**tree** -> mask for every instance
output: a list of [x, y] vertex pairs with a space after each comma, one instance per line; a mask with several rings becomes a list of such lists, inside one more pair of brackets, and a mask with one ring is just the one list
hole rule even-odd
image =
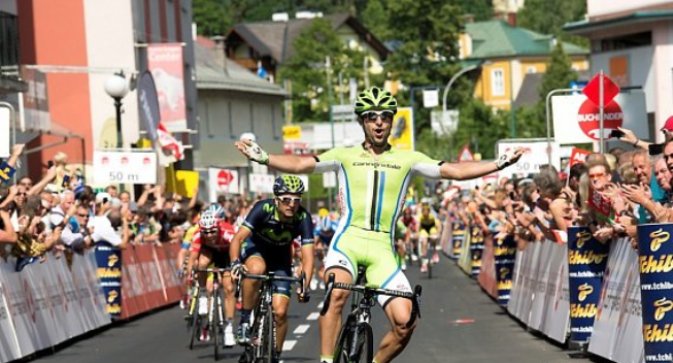
[[[460, 69], [457, 63], [458, 51], [458, 40], [460, 29], [460, 8], [442, 0], [399, 0], [388, 2], [388, 26], [394, 33], [395, 40], [401, 44], [387, 60], [386, 68], [389, 78], [400, 80], [408, 89], [411, 87], [435, 85], [441, 89], [455, 72]], [[409, 106], [415, 107], [416, 133], [420, 135], [420, 130], [429, 127], [429, 112], [414, 105]], [[399, 101], [403, 104], [409, 104], [411, 96], [409, 92], [398, 94]], [[459, 94], [457, 90], [453, 95]]]
[[568, 88], [571, 81], [577, 80], [577, 73], [571, 69], [571, 60], [565, 53], [561, 42], [557, 42], [556, 46], [553, 49], [539, 88], [539, 101], [534, 106], [523, 107], [516, 110], [517, 130], [517, 137], [527, 138], [540, 137], [546, 137], [546, 97], [549, 92], [555, 89]]
[[460, 6], [463, 14], [469, 14], [473, 16], [475, 21], [485, 21], [489, 20], [493, 18], [493, 11], [492, 0], [455, 0], [456, 5]]
[[517, 17], [518, 25], [522, 27], [530, 29], [543, 34], [551, 34], [565, 41], [569, 41], [582, 46], [588, 46], [588, 41], [584, 38], [576, 36], [572, 36], [564, 32], [562, 28], [566, 23], [583, 19], [587, 9], [585, 0], [526, 0], [524, 7], [519, 12]]
[[481, 101], [476, 99], [471, 99], [460, 108], [460, 121], [457, 130], [453, 136], [453, 141], [451, 145], [452, 154], [452, 159], [455, 159], [461, 148], [465, 145], [471, 145], [471, 150], [481, 152], [483, 159], [492, 159], [495, 155], [495, 145], [498, 140], [507, 138], [508, 134], [508, 112], [498, 111], [494, 112], [492, 108]]
[[[334, 98], [328, 100], [328, 72], [330, 72], [333, 98], [336, 94], [337, 74], [342, 73], [342, 78], [346, 80], [352, 77], [362, 80], [362, 72], [364, 60], [364, 52], [348, 47], [334, 32], [331, 25], [327, 20], [318, 18], [314, 20], [294, 41], [294, 52], [291, 58], [281, 65], [279, 75], [281, 80], [290, 80], [292, 84], [292, 110], [295, 119], [299, 121], [322, 121], [328, 119], [329, 105], [334, 104]], [[329, 56], [331, 65], [330, 69], [326, 69], [326, 60]]]
[[394, 28], [391, 28], [388, 23], [388, 17], [387, 0], [369, 0], [359, 16], [360, 21], [364, 24], [366, 28], [372, 32], [377, 38], [383, 41], [393, 39], [395, 35]]
[[227, 11], [227, 5], [225, 0], [193, 0], [192, 7], [194, 21], [197, 25], [197, 30], [198, 34], [208, 36], [223, 35], [229, 28], [231, 20]]

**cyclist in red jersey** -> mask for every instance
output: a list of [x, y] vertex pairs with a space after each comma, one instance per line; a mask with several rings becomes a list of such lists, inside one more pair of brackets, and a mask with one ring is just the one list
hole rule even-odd
[[[190, 257], [187, 270], [191, 271], [191, 267], [196, 265], [198, 269], [206, 269], [212, 265], [216, 268], [228, 268], [230, 263], [229, 252], [229, 245], [235, 233], [234, 227], [229, 223], [217, 217], [215, 212], [209, 209], [200, 216], [199, 227], [192, 240]], [[233, 329], [233, 323], [235, 308], [234, 286], [230, 273], [226, 272], [220, 276], [224, 294], [224, 311], [225, 315], [224, 342], [224, 347], [232, 347], [236, 344]], [[199, 274], [199, 284], [206, 287], [209, 294], [212, 294], [213, 286], [212, 280], [207, 278], [207, 274]], [[199, 310], [204, 309], [203, 302], [199, 302]], [[205, 341], [209, 337], [203, 337]]]

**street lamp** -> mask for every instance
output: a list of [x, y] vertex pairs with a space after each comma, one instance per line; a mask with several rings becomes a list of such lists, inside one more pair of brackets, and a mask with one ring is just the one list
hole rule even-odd
[[121, 116], [122, 98], [129, 92], [128, 84], [123, 71], [121, 71], [112, 75], [105, 81], [104, 87], [107, 94], [114, 99], [114, 103], [116, 111], [116, 119], [117, 141], [117, 148], [121, 149], [123, 146], [122, 139]]
[[476, 69], [481, 68], [484, 63], [481, 63], [473, 65], [464, 68], [458, 72], [450, 79], [445, 88], [443, 93], [442, 112], [442, 129], [444, 126], [444, 118], [446, 117], [447, 107], [447, 97], [450, 89], [457, 78], [466, 73]]

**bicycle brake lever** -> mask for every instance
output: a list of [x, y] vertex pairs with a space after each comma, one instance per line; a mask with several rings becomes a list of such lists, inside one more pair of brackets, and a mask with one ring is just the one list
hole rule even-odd
[[328, 280], [327, 282], [325, 295], [323, 299], [323, 306], [319, 314], [323, 317], [329, 308], [331, 298], [331, 294], [333, 290], [334, 286], [335, 276], [333, 273], [328, 276]]

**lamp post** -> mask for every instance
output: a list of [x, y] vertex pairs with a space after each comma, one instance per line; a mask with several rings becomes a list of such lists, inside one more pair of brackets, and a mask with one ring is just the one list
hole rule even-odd
[[116, 112], [117, 147], [119, 149], [123, 148], [121, 117], [122, 100], [129, 91], [128, 84], [123, 72], [122, 70], [118, 73], [115, 73], [106, 80], [104, 86], [106, 93], [113, 98]]
[[[447, 84], [445, 88], [443, 93], [442, 112], [442, 118], [446, 117], [447, 107], [447, 97], [450, 90], [453, 84], [457, 78], [466, 73], [481, 67], [485, 63], [481, 63], [473, 65], [464, 68], [455, 74], [454, 74]], [[443, 120], [442, 121], [442, 128], [443, 126]]]

